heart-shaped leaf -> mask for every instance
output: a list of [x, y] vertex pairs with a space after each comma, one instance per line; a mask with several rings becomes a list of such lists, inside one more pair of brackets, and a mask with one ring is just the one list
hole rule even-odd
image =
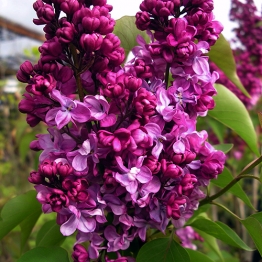
[[147, 41], [145, 42], [149, 42], [149, 36], [147, 35], [145, 31], [141, 31], [137, 28], [135, 24], [135, 20], [136, 20], [134, 16], [123, 16], [123, 17], [117, 20], [116, 19], [116, 24], [114, 30], [114, 34], [115, 34], [119, 37], [121, 41], [121, 45], [124, 49], [125, 50], [126, 58], [133, 47], [137, 46], [138, 44], [136, 41], [137, 36], [140, 35]]

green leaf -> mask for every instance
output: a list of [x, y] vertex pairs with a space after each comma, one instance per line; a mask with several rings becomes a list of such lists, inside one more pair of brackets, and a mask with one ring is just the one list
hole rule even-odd
[[231, 144], [217, 144], [219, 145], [214, 145], [214, 148], [217, 150], [223, 151], [224, 153], [228, 153], [233, 147], [235, 145]]
[[262, 243], [261, 239], [262, 233], [262, 212], [260, 212], [250, 216], [243, 220], [241, 220], [241, 223], [245, 226], [247, 230], [254, 242], [261, 256], [262, 256]]
[[210, 60], [212, 61], [223, 71], [230, 81], [234, 83], [246, 96], [250, 98], [250, 96], [244, 87], [239, 78], [236, 71], [236, 66], [233, 54], [230, 45], [223, 35], [221, 34], [215, 45], [211, 47], [211, 50], [208, 55], [209, 55]]
[[44, 246], [46, 247], [59, 246], [62, 244], [66, 237], [61, 234], [59, 225], [57, 225], [56, 220], [52, 220], [47, 222], [41, 227], [41, 228], [38, 233], [36, 239], [36, 246]]
[[249, 114], [247, 110], [241, 101], [229, 90], [225, 87], [221, 85], [215, 85], [218, 92], [218, 95], [214, 97], [216, 105], [214, 109], [209, 111], [208, 115], [213, 118], [220, 122], [231, 129], [239, 135], [248, 145], [253, 152], [258, 156], [260, 155], [257, 145], [257, 138], [255, 130]]
[[115, 34], [120, 38], [121, 42], [121, 46], [125, 49], [126, 59], [127, 57], [132, 48], [138, 45], [136, 41], [136, 36], [140, 35], [147, 41], [145, 42], [149, 42], [149, 37], [146, 33], [145, 31], [141, 31], [137, 28], [135, 24], [135, 20], [136, 20], [134, 16], [123, 16], [123, 17], [117, 20], [116, 19], [116, 24], [114, 30], [114, 34]]
[[186, 249], [189, 255], [192, 262], [194, 261], [195, 262], [199, 261], [200, 262], [215, 262], [209, 258], [209, 257], [202, 253], [191, 249]]
[[215, 134], [216, 135], [218, 139], [221, 144], [224, 142], [224, 139], [226, 128], [225, 126], [213, 118], [212, 118], [208, 116], [207, 115], [206, 120], [207, 124]]
[[42, 213], [42, 211], [40, 207], [39, 209], [37, 209], [30, 215], [24, 220], [22, 222], [20, 225], [21, 231], [21, 245], [20, 243], [21, 249], [21, 254], [27, 242], [34, 227], [39, 218]]
[[252, 249], [245, 244], [235, 232], [229, 227], [223, 223], [219, 222], [220, 221], [214, 222], [208, 219], [200, 218], [195, 220], [189, 225], [204, 232], [226, 243], [235, 247], [243, 249], [248, 251], [252, 251]]
[[194, 211], [193, 215], [190, 218], [186, 223], [186, 225], [189, 225], [190, 224], [196, 219], [200, 216], [206, 218], [207, 218], [207, 214], [206, 213], [209, 209], [212, 206], [209, 204], [205, 204], [205, 205], [198, 207], [198, 209]]
[[209, 249], [213, 251], [216, 256], [218, 257], [220, 262], [224, 262], [224, 258], [223, 257], [219, 245], [218, 247], [217, 239], [214, 237], [210, 235], [205, 232], [196, 229], [196, 232], [200, 234], [201, 238], [202, 236], [204, 240], [204, 244], [206, 244], [209, 248]]
[[33, 214], [40, 213], [42, 212], [40, 203], [36, 199], [36, 191], [30, 191], [26, 193], [18, 196], [12, 199], [5, 204], [1, 212], [1, 216], [2, 220], [0, 222], [0, 240], [7, 234], [15, 227], [23, 222], [22, 227], [25, 231], [22, 235], [22, 243], [26, 239], [29, 231], [31, 232], [30, 226], [26, 227], [24, 223], [31, 221], [31, 219], [35, 218]]
[[169, 238], [159, 238], [161, 239], [156, 239], [152, 241], [148, 242], [144, 245], [143, 245], [138, 254], [136, 260], [136, 262], [184, 262], [190, 262], [191, 261], [189, 256], [186, 250], [173, 240]]
[[21, 141], [19, 143], [19, 155], [22, 162], [24, 162], [26, 158], [27, 154], [28, 156], [29, 146], [31, 141], [34, 140], [35, 136], [36, 135], [32, 132], [30, 133], [25, 133], [21, 139]]
[[64, 262], [69, 262], [67, 251], [63, 249], [60, 247], [37, 247], [27, 252], [19, 258], [17, 262]]
[[[220, 175], [219, 174], [217, 179], [215, 179], [211, 180], [211, 183], [221, 188], [223, 188], [231, 182], [234, 178], [233, 176], [227, 167], [225, 167], [223, 171]], [[234, 195], [239, 198], [248, 206], [254, 210], [256, 210], [253, 206], [250, 200], [238, 182], [227, 191], [230, 192]]]

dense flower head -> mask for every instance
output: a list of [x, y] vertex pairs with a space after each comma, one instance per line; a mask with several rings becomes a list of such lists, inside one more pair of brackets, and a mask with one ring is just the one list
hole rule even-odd
[[[198, 207], [199, 200], [205, 196], [201, 189], [224, 170], [225, 155], [207, 143], [207, 132], [195, 130], [198, 116], [205, 116], [214, 106], [213, 96], [217, 93], [213, 85], [217, 78], [217, 72], [210, 73], [208, 59], [205, 54], [216, 40], [222, 28], [214, 19], [212, 12], [214, 1], [179, 1], [145, 0], [140, 4], [141, 11], [136, 15], [138, 28], [148, 31], [151, 40], [148, 44], [140, 35], [137, 39], [139, 46], [133, 47], [134, 58], [123, 67], [124, 52], [119, 39], [113, 32], [115, 23], [110, 14], [112, 7], [103, 0], [49, 0], [44, 1], [38, 0], [34, 5], [38, 17], [35, 24], [45, 24], [46, 41], [39, 49], [41, 53], [40, 59], [35, 66], [26, 60], [16, 75], [20, 81], [27, 83], [26, 92], [19, 106], [20, 111], [27, 114], [27, 121], [33, 127], [41, 121], [48, 126], [48, 134], [37, 134], [37, 139], [29, 144], [32, 150], [41, 151], [38, 170], [30, 172], [28, 180], [35, 185], [38, 201], [42, 204], [43, 212], [56, 212], [61, 233], [67, 237], [77, 231], [76, 242], [74, 246], [73, 259], [80, 262], [95, 260], [105, 251], [105, 261], [126, 262], [134, 262], [134, 258], [120, 255], [119, 250], [127, 250], [134, 239], [138, 238], [142, 241], [146, 241], [147, 229], [152, 228], [165, 232], [168, 225], [173, 224], [175, 228], [181, 228]], [[116, 253], [116, 259], [109, 258], [110, 251]], [[88, 249], [80, 244], [89, 241]], [[61, 11], [66, 15], [62, 18], [58, 17]]]

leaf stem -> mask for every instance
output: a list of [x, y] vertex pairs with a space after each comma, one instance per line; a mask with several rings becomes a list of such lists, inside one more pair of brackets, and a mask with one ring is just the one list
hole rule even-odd
[[226, 192], [239, 181], [244, 178], [250, 178], [255, 179], [259, 181], [260, 181], [260, 178], [252, 175], [243, 175], [241, 174], [239, 175], [233, 179], [230, 183], [217, 193], [212, 196], [207, 196], [205, 199], [201, 200], [199, 206], [203, 206], [203, 205], [211, 203], [213, 200], [219, 197], [225, 193]]
[[166, 90], [168, 88], [169, 76], [170, 65], [171, 64], [167, 63], [166, 68], [165, 76], [165, 80]]
[[216, 205], [216, 206], [220, 207], [229, 213], [238, 220], [240, 221], [242, 219], [239, 217], [234, 213], [228, 209], [228, 208], [221, 204], [213, 201], [212, 200], [210, 204]]
[[79, 68], [79, 63], [77, 54], [77, 50], [75, 46], [72, 44], [70, 44], [70, 50], [72, 54], [74, 62], [75, 69], [74, 70], [74, 75], [76, 79], [76, 82], [78, 90], [79, 97], [81, 102], [83, 102], [85, 94], [84, 96], [84, 93], [83, 87], [82, 85], [80, 76], [79, 72], [81, 71], [81, 68]]

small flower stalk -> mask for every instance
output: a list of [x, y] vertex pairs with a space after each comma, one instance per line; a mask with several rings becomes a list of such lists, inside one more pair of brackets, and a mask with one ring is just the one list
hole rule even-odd
[[[18, 79], [27, 84], [23, 100], [19, 104], [20, 112], [27, 114], [27, 122], [32, 128], [41, 122], [46, 123], [48, 134], [37, 134], [37, 139], [29, 144], [32, 150], [41, 151], [38, 170], [32, 171], [28, 180], [35, 185], [38, 200], [42, 205], [44, 213], [56, 212], [61, 233], [66, 236], [77, 233], [72, 256], [74, 261], [85, 262], [97, 260], [103, 255], [106, 261], [136, 261], [131, 255], [124, 257], [120, 255], [120, 251], [128, 249], [132, 241], [137, 237], [143, 243], [147, 238], [147, 229], [152, 228], [164, 232], [171, 223], [176, 229], [182, 228], [198, 207], [199, 200], [205, 197], [203, 189], [222, 172], [225, 160], [225, 154], [213, 148], [207, 141], [207, 131], [196, 131], [197, 118], [205, 116], [215, 105], [213, 97], [216, 93], [213, 83], [219, 78], [216, 72], [210, 73], [208, 61], [206, 54], [218, 38], [222, 30], [221, 24], [213, 19], [213, 0], [189, 1], [180, 1], [144, 0], [140, 6], [141, 11], [136, 14], [136, 25], [141, 30], [146, 30], [151, 40], [149, 44], [139, 35], [137, 39], [138, 45], [132, 49], [134, 58], [123, 66], [125, 54], [118, 37], [113, 33], [115, 21], [110, 14], [112, 6], [107, 4], [105, 0], [37, 0], [33, 6], [38, 17], [33, 22], [38, 25], [44, 25], [46, 40], [40, 48], [41, 58], [34, 66], [28, 60], [22, 64], [17, 74]], [[80, 244], [89, 241], [88, 249]], [[115, 253], [115, 259], [111, 258], [110, 253]]]

